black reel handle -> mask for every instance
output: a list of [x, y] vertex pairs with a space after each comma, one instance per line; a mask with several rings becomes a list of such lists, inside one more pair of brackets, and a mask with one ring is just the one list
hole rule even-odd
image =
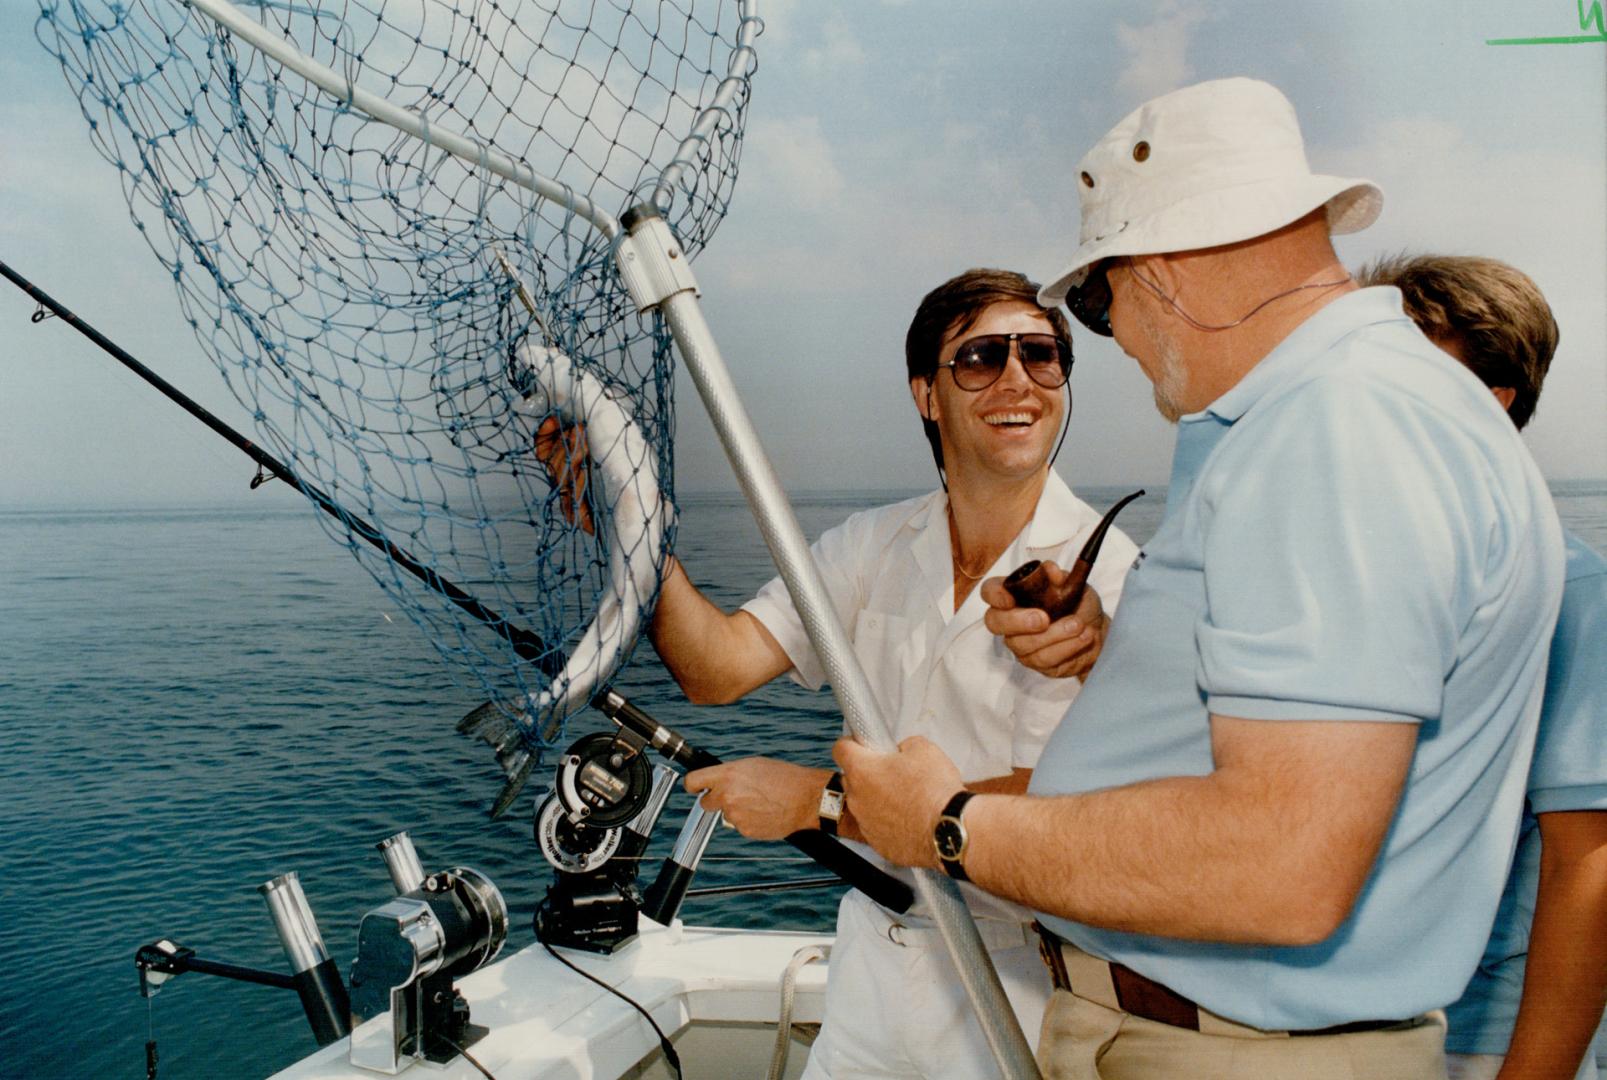
[[784, 838], [787, 842], [825, 868], [829, 870], [882, 906], [897, 913], [905, 913], [914, 904], [914, 894], [909, 885], [873, 864], [835, 838], [817, 830], [799, 830]]

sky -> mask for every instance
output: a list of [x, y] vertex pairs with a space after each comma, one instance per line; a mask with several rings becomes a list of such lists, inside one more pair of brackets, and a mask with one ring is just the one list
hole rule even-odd
[[[1101, 134], [1147, 98], [1202, 79], [1244, 74], [1273, 82], [1294, 101], [1316, 171], [1375, 180], [1385, 191], [1384, 215], [1372, 229], [1337, 242], [1347, 266], [1401, 250], [1493, 255], [1530, 273], [1554, 305], [1563, 338], [1528, 441], [1548, 478], [1607, 478], [1607, 44], [1494, 46], [1487, 39], [1579, 34], [1577, 1], [1313, 4], [944, 0], [760, 0], [765, 21], [739, 179], [730, 212], [696, 265], [708, 321], [783, 483], [790, 491], [917, 488], [933, 483], [933, 468], [903, 379], [902, 338], [917, 301], [932, 286], [969, 266], [1005, 266], [1041, 280], [1058, 272], [1077, 242], [1076, 161]], [[86, 123], [56, 64], [33, 37], [34, 4], [12, 0], [0, 15], [0, 257], [226, 420], [245, 430], [250, 422], [190, 335], [171, 287], [131, 224], [114, 170], [91, 149]], [[250, 462], [58, 323], [30, 323], [33, 301], [0, 282], [0, 509], [293, 503], [283, 484], [249, 492]], [[1111, 341], [1076, 335], [1075, 410], [1058, 468], [1075, 485], [1164, 483], [1169, 471], [1173, 430], [1154, 412], [1148, 382]], [[689, 380], [678, 383], [677, 490], [733, 491], [736, 484]]]

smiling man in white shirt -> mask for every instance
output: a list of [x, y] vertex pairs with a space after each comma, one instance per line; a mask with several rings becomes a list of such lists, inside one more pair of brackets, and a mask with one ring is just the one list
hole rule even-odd
[[[936, 288], [921, 302], [905, 342], [910, 392], [945, 483], [927, 495], [856, 514], [823, 535], [812, 547], [826, 586], [896, 740], [920, 733], [948, 750], [972, 791], [1023, 792], [1038, 754], [1096, 657], [1136, 546], [1114, 530], [1108, 537], [1079, 610], [1053, 623], [1042, 611], [1013, 645], [1033, 667], [1025, 666], [986, 626], [978, 582], [1035, 558], [1070, 566], [1100, 516], [1071, 492], [1050, 466], [1070, 408], [1071, 335], [1064, 316], [1036, 304], [1037, 285], [1012, 271], [971, 270]], [[805, 1077], [987, 1077], [996, 1068], [936, 929], [919, 911], [897, 916], [853, 890], [843, 899], [829, 977], [825, 1022]], [[656, 649], [694, 703], [728, 703], [784, 673], [806, 687], [820, 688], [826, 676], [779, 578], [735, 613], [725, 613], [703, 597], [677, 562], [667, 574], [650, 632]], [[771, 839], [821, 825], [851, 841], [859, 835], [852, 819], [821, 819], [821, 809], [832, 771], [753, 757], [689, 774], [685, 783], [746, 836]], [[1029, 1038], [1034, 1038], [1049, 989], [1023, 909], [967, 887], [966, 895]]]

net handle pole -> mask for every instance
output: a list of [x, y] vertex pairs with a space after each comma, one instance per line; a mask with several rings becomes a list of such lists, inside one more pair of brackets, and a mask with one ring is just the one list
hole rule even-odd
[[[660, 310], [698, 390], [739, 483], [854, 736], [870, 747], [889, 751], [895, 746], [867, 679], [833, 607], [800, 526], [737, 391], [701, 311], [695, 279], [666, 222], [650, 207], [638, 207], [622, 216], [626, 234], [618, 250], [620, 273], [641, 311]], [[1009, 1080], [1037, 1080], [1040, 1076], [1029, 1047], [969, 911], [952, 879], [933, 870], [915, 872], [916, 893], [935, 921], [1001, 1071]]]
[[618, 220], [566, 185], [536, 173], [530, 167], [489, 146], [449, 130], [431, 125], [422, 114], [394, 105], [382, 97], [357, 87], [353, 80], [316, 61], [241, 12], [228, 0], [183, 0], [186, 4], [262, 53], [284, 65], [335, 98], [370, 117], [480, 167], [567, 208], [587, 221], [612, 242], [621, 232]]

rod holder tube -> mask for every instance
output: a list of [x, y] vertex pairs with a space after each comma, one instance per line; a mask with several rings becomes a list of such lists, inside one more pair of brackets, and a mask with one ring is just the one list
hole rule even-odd
[[258, 888], [266, 902], [293, 972], [290, 982], [298, 994], [318, 1045], [325, 1046], [350, 1034], [351, 1016], [348, 994], [335, 963], [327, 951], [316, 921], [295, 873], [291, 872], [264, 883]]
[[259, 892], [265, 899], [293, 973], [307, 971], [330, 958], [296, 872], [291, 872], [275, 878], [259, 886]]
[[397, 895], [407, 894], [419, 888], [425, 880], [425, 874], [415, 848], [407, 831], [401, 831], [377, 843], [376, 848], [382, 855]]
[[661, 925], [669, 925], [677, 916], [698, 866], [714, 832], [722, 820], [720, 812], [705, 810], [700, 796], [684, 822], [671, 854], [662, 864], [659, 874], [645, 892], [642, 912]]
[[660, 763], [655, 765], [651, 790], [647, 801], [640, 812], [626, 824], [626, 828], [645, 839], [650, 839], [653, 830], [679, 778], [679, 773], [670, 766]]
[[721, 812], [704, 809], [701, 796], [691, 809], [673, 848], [670, 859], [683, 866], [694, 869], [699, 865], [715, 830], [722, 820]]
[[351, 1031], [351, 1009], [347, 990], [334, 960], [329, 958], [313, 968], [294, 976], [294, 984], [317, 1043], [322, 1047], [346, 1037]]

